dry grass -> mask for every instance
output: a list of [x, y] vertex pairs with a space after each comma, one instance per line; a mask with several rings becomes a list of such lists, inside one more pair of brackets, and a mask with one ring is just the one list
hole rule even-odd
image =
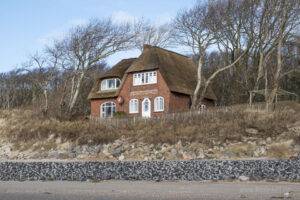
[[273, 144], [269, 147], [268, 152], [268, 156], [272, 158], [288, 158], [292, 155], [293, 155], [294, 151], [293, 153], [291, 146], [290, 148], [290, 145], [284, 143], [282, 144]]
[[[258, 110], [248, 110], [240, 106], [230, 108], [211, 110], [205, 114], [186, 116], [177, 115], [173, 118], [161, 120], [154, 120], [140, 121], [133, 124], [120, 124], [117, 126], [111, 126], [86, 120], [68, 121], [61, 121], [51, 118], [43, 118], [39, 115], [29, 111], [20, 110], [0, 111], [0, 119], [2, 118], [0, 130], [2, 137], [9, 139], [12, 143], [40, 141], [47, 140], [51, 135], [55, 138], [61, 138], [62, 142], [68, 141], [80, 144], [94, 144], [109, 143], [122, 136], [130, 138], [134, 141], [141, 140], [147, 143], [151, 143], [155, 144], [162, 143], [175, 143], [180, 140], [183, 142], [198, 142], [212, 147], [215, 142], [221, 144], [227, 142], [241, 142], [244, 137], [255, 137], [257, 140], [269, 137], [273, 138], [287, 131], [287, 125], [296, 121], [299, 116], [300, 105], [295, 103], [286, 107], [282, 107], [271, 113], [262, 112]], [[246, 132], [246, 128], [254, 128], [259, 131], [254, 135]], [[274, 146], [274, 152], [278, 151]]]
[[241, 143], [243, 144], [238, 144], [230, 146], [227, 151], [233, 154], [234, 154], [235, 157], [252, 157], [253, 155], [253, 151], [255, 150], [255, 146], [250, 144], [245, 144]]

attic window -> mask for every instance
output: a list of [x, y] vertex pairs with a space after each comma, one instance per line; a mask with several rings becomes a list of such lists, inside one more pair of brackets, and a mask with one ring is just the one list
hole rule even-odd
[[153, 84], [157, 83], [157, 75], [156, 71], [149, 71], [151, 72], [135, 73], [133, 75], [133, 85], [135, 86], [140, 85]]
[[112, 90], [117, 89], [120, 85], [120, 79], [116, 78], [111, 78], [113, 79], [106, 79], [102, 80], [101, 85], [101, 90]]

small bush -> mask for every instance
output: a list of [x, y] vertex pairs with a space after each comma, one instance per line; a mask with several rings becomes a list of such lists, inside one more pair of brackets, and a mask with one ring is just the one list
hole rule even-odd
[[123, 118], [127, 116], [127, 114], [126, 113], [122, 111], [119, 111], [114, 113], [114, 117], [121, 118]]

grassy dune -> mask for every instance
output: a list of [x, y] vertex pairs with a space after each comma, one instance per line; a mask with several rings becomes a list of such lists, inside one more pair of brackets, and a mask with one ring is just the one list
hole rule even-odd
[[[263, 140], [272, 140], [272, 144], [269, 149], [269, 154], [275, 157], [284, 157], [290, 154], [289, 144], [280, 143], [280, 140], [292, 140], [294, 145], [300, 145], [300, 104], [296, 103], [286, 102], [278, 106], [274, 112], [267, 112], [257, 109], [251, 109], [243, 105], [224, 108], [220, 108], [212, 109], [203, 114], [195, 115], [182, 115], [178, 114], [174, 117], [154, 120], [141, 120], [134, 123], [126, 123], [121, 120], [117, 125], [86, 120], [66, 121], [59, 121], [53, 118], [45, 118], [40, 115], [29, 110], [0, 110], [0, 131], [1, 139], [10, 142], [16, 147], [23, 149], [29, 148], [35, 143], [44, 141], [43, 149], [50, 149], [54, 144], [48, 139], [59, 139], [61, 143], [68, 142], [78, 145], [94, 145], [111, 143], [120, 138], [126, 138], [130, 143], [139, 142], [147, 144], [175, 144], [180, 141], [184, 144], [196, 143], [209, 148], [223, 144], [237, 144], [230, 146], [231, 150], [237, 154], [245, 155], [255, 147], [255, 142], [258, 143]], [[254, 144], [246, 143], [251, 140]], [[38, 145], [34, 148], [41, 148]]]

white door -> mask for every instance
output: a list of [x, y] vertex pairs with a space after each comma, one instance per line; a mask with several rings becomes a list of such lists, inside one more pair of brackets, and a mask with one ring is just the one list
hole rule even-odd
[[151, 117], [151, 103], [150, 99], [146, 98], [142, 101], [142, 117]]

